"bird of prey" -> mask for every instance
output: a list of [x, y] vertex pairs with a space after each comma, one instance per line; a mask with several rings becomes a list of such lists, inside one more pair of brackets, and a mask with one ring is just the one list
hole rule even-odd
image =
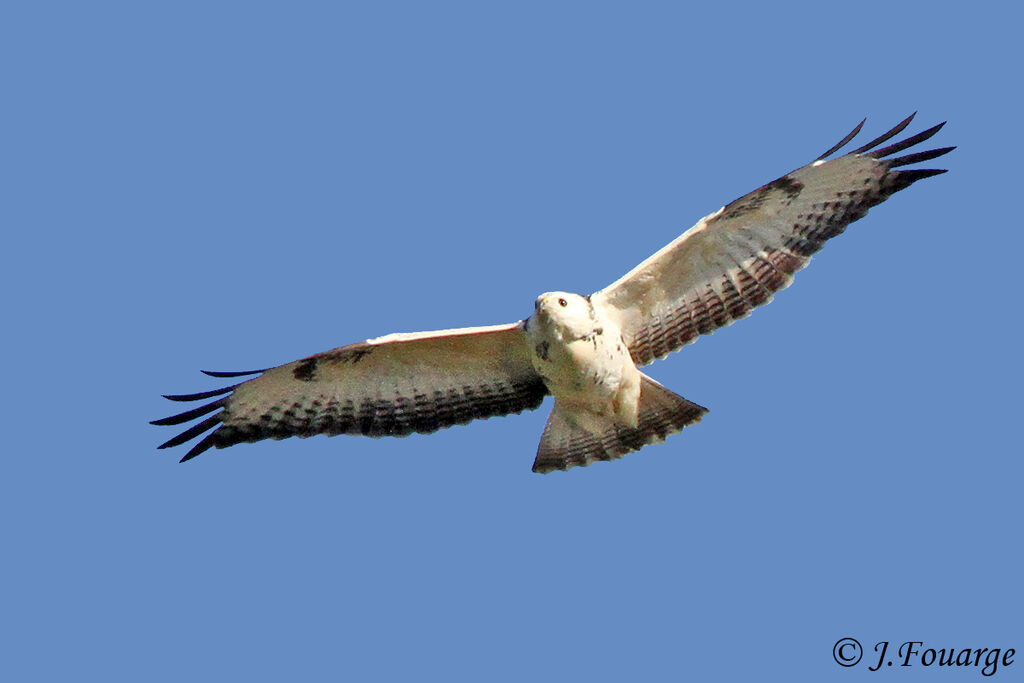
[[894, 193], [944, 170], [901, 167], [939, 157], [955, 148], [947, 147], [894, 156], [932, 137], [944, 123], [883, 147], [878, 146], [901, 133], [913, 119], [913, 114], [883, 135], [844, 155], [830, 158], [858, 134], [864, 122], [813, 162], [763, 186], [712, 213], [614, 283], [587, 296], [562, 291], [540, 294], [529, 317], [509, 324], [425, 332], [393, 334], [345, 346], [273, 368], [249, 372], [205, 372], [218, 378], [259, 375], [228, 387], [193, 394], [165, 396], [172, 401], [215, 400], [152, 424], [178, 425], [216, 412], [160, 446], [172, 448], [212, 430], [181, 459], [187, 461], [212, 447], [223, 448], [242, 442], [318, 435], [403, 436], [537, 408], [549, 393], [554, 401], [532, 469], [542, 473], [616, 459], [700, 421], [706, 409], [673, 393], [637, 369], [749, 314], [772, 299], [828, 240]]

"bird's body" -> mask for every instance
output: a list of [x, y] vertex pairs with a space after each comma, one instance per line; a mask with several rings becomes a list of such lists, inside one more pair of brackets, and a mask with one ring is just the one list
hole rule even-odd
[[526, 326], [533, 366], [558, 404], [571, 408], [580, 415], [579, 422], [585, 422], [587, 413], [601, 420], [612, 419], [623, 425], [636, 426], [641, 373], [633, 363], [616, 324], [598, 313], [586, 298], [577, 294], [555, 292], [542, 295], [537, 299], [534, 313], [527, 321]]
[[544, 472], [616, 457], [647, 444], [662, 441], [667, 435], [699, 420], [707, 410], [669, 391], [646, 376], [637, 367], [615, 319], [588, 297], [566, 292], [550, 292], [537, 297], [534, 314], [524, 322], [533, 366], [554, 398], [554, 406], [541, 440], [534, 469]]
[[637, 424], [641, 374], [632, 360], [615, 323], [595, 310], [588, 299], [575, 293], [554, 292], [538, 296], [534, 314], [526, 321], [532, 363], [560, 409], [566, 414], [573, 415], [575, 424], [592, 433], [599, 432], [610, 420], [616, 424], [635, 428]]
[[215, 427], [185, 457], [247, 441], [322, 434], [407, 435], [538, 407], [547, 393], [555, 399], [533, 468], [541, 473], [616, 458], [662, 439], [700, 420], [707, 410], [667, 390], [638, 368], [748, 314], [774, 297], [828, 240], [892, 194], [943, 170], [928, 169], [892, 170], [948, 153], [951, 147], [886, 158], [931, 137], [941, 125], [880, 149], [873, 149], [904, 130], [912, 116], [875, 140], [837, 159], [824, 159], [854, 138], [861, 126], [814, 162], [765, 185], [713, 213], [611, 285], [588, 296], [555, 291], [539, 296], [528, 319], [505, 325], [392, 335], [353, 344], [274, 368], [248, 373], [207, 373], [222, 377], [260, 375], [233, 387], [167, 398], [182, 402], [221, 397], [201, 407], [153, 423], [175, 425], [219, 411], [161, 446], [174, 447]]

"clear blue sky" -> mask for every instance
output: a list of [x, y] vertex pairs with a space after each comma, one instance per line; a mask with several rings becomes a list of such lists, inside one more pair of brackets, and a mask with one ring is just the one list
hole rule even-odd
[[[1021, 583], [1021, 349], [1020, 312], [1020, 15], [987, 3], [762, 4], [759, 9], [688, 3], [505, 3], [376, 3], [340, 10], [341, 3], [54, 3], [7, 7], [0, 22], [3, 81], [4, 372], [0, 677], [12, 681], [481, 681], [882, 680], [982, 680], [978, 670], [905, 669], [882, 673], [840, 668], [831, 657], [837, 639], [924, 641], [926, 647], [1017, 647], [1019, 661], [992, 680], [1024, 672]], [[821, 154], [864, 116], [872, 137], [917, 109], [913, 132], [948, 118], [934, 146], [960, 146], [940, 163], [952, 171], [895, 196], [830, 244], [772, 305], [649, 368], [658, 381], [712, 410], [699, 426], [617, 462], [542, 477], [529, 471], [548, 409], [404, 439], [317, 438], [237, 446], [178, 465], [182, 453], [154, 450], [175, 432], [146, 423], [176, 409], [159, 395], [223, 387], [197, 371], [265, 367], [380, 334], [512, 321], [529, 315], [535, 295], [554, 288], [587, 293], [608, 284], [712, 210]]]

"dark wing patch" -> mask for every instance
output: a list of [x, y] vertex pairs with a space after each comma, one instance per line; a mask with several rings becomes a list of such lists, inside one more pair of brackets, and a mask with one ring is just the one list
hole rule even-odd
[[[770, 301], [829, 239], [843, 232], [848, 224], [864, 216], [870, 208], [919, 180], [946, 172], [941, 169], [893, 169], [942, 156], [955, 148], [947, 147], [890, 157], [932, 137], [945, 124], [940, 124], [901, 141], [875, 149], [904, 130], [914, 116], [849, 154], [828, 161], [821, 159], [768, 184], [723, 207], [609, 287], [594, 294], [618, 321], [635, 363], [645, 365], [704, 335], [748, 315], [754, 308]], [[860, 125], [824, 155], [832, 154], [851, 141], [860, 129]]]
[[318, 360], [315, 356], [301, 361], [293, 368], [293, 375], [295, 379], [307, 382], [313, 381], [316, 377], [316, 369], [318, 364]]
[[199, 400], [232, 393], [200, 407], [153, 422], [158, 425], [178, 425], [220, 410], [159, 447], [175, 447], [215, 427], [181, 459], [186, 461], [213, 447], [222, 448], [243, 442], [320, 434], [332, 435], [403, 436], [416, 432], [428, 433], [457, 424], [537, 408], [548, 392], [541, 377], [533, 370], [520, 324], [415, 335], [401, 336], [350, 345], [265, 371], [261, 376], [225, 389], [168, 397], [174, 400]]

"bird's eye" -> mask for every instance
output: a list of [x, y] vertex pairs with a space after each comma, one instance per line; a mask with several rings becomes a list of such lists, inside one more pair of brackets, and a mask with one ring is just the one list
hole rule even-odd
[[558, 302], [561, 307], [566, 307], [567, 303], [566, 299], [562, 298], [558, 298]]

